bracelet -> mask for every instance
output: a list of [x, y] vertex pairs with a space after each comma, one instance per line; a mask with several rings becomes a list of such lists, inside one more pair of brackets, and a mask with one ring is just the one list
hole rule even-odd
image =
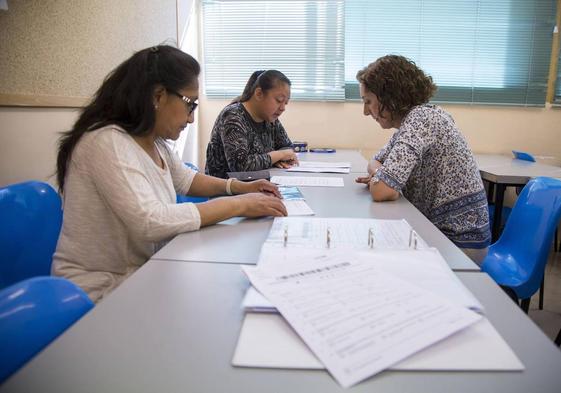
[[231, 185], [234, 179], [235, 178], [229, 178], [226, 183], [226, 191], [227, 195], [233, 195], [231, 188]]

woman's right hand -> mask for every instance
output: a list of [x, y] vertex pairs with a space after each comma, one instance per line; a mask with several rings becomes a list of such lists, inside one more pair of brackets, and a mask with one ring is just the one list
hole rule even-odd
[[286, 208], [281, 199], [261, 193], [249, 193], [247, 194], [239, 195], [229, 198], [235, 198], [239, 202], [241, 211], [240, 216], [249, 217], [253, 217], [272, 216], [277, 217], [286, 216], [287, 214]]

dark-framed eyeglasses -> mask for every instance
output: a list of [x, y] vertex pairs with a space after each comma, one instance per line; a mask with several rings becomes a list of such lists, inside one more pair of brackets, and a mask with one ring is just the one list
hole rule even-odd
[[169, 92], [178, 97], [184, 102], [189, 114], [193, 113], [197, 107], [198, 103], [188, 97], [185, 96], [171, 89], [165, 89]]

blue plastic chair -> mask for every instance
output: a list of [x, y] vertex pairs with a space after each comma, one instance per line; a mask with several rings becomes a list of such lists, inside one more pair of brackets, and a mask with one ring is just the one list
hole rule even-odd
[[544, 275], [544, 271], [555, 230], [561, 215], [561, 180], [544, 177], [538, 177], [530, 181], [523, 189], [518, 198], [503, 232], [497, 242], [490, 246], [488, 254], [482, 265], [482, 270], [486, 272], [500, 285], [509, 289], [515, 294], [517, 299], [522, 299], [522, 307], [527, 313], [531, 296], [539, 289]]
[[[207, 197], [185, 196], [186, 195], [176, 195], [176, 202], [179, 203], [191, 202], [194, 203], [205, 202], [209, 200], [209, 198]], [[195, 165], [191, 163], [187, 162], [184, 162], [184, 165], [189, 168], [190, 168], [196, 172], [199, 172], [199, 168]]]
[[56, 277], [36, 277], [19, 282], [0, 291], [0, 383], [1, 383], [60, 335], [94, 306], [92, 302], [83, 290], [68, 280]]
[[[535, 157], [531, 154], [527, 152], [512, 150], [513, 155], [515, 159], [532, 162], [536, 162]], [[541, 310], [543, 309], [544, 293], [544, 283], [542, 280], [542, 285], [540, 289], [539, 309]], [[557, 252], [558, 250], [558, 229], [556, 229], [554, 237], [554, 251]], [[518, 186], [515, 193], [520, 194], [521, 190]], [[506, 212], [506, 216], [508, 216], [510, 212]], [[505, 215], [505, 211], [503, 209], [503, 215]]]
[[52, 260], [61, 228], [62, 218], [61, 199], [55, 190], [46, 183], [35, 181], [29, 181], [0, 188], [0, 289], [27, 278], [43, 275], [50, 275]]

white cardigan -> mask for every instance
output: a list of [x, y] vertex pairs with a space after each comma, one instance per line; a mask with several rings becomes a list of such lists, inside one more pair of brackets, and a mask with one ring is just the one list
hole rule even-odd
[[84, 134], [75, 148], [68, 166], [65, 183], [63, 224], [53, 261], [52, 274], [70, 279], [85, 290], [93, 301], [97, 302], [122, 282], [168, 241], [178, 233], [200, 229], [200, 216], [197, 208], [191, 203], [176, 204], [176, 193], [186, 195], [196, 173], [184, 166], [181, 161], [162, 140], [157, 141], [157, 148], [165, 164], [165, 169], [159, 168], [143, 149], [124, 131], [116, 126], [108, 126]]

